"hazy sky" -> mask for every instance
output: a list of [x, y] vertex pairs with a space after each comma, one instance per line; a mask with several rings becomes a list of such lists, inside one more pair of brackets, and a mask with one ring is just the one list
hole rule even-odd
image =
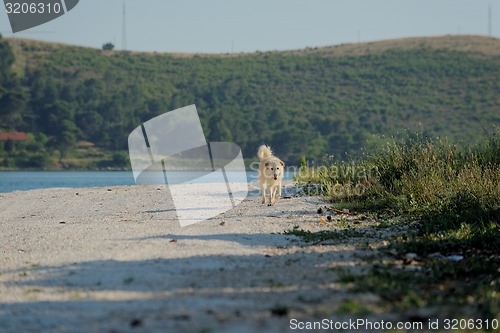
[[491, 4], [491, 24], [493, 37], [500, 37], [500, 0], [124, 0], [80, 0], [79, 4], [71, 11], [56, 20], [20, 33], [12, 34], [4, 8], [0, 4], [0, 32], [6, 37], [14, 36], [100, 48], [106, 42], [113, 42], [118, 50], [122, 48], [122, 6], [126, 3], [126, 45], [128, 50], [142, 51], [219, 53], [224, 52], [246, 52], [293, 49], [405, 37], [456, 34], [488, 34], [488, 8]]

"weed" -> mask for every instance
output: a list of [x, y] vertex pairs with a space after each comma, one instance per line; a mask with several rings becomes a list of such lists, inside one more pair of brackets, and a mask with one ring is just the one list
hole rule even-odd
[[363, 304], [358, 301], [349, 299], [345, 301], [338, 307], [337, 312], [345, 314], [351, 314], [364, 315], [370, 313], [365, 304]]
[[499, 303], [500, 297], [498, 293], [499, 274], [498, 262], [490, 259], [473, 257], [459, 262], [455, 262], [444, 259], [431, 259], [427, 260], [423, 270], [413, 271], [395, 269], [387, 265], [376, 265], [370, 270], [361, 275], [355, 275], [347, 272], [341, 273], [339, 280], [352, 286], [353, 290], [359, 292], [375, 292], [382, 298], [381, 307], [387, 307], [393, 311], [410, 310], [416, 308], [437, 306], [451, 314], [456, 313], [468, 306], [470, 312], [486, 317], [495, 317], [500, 311]]
[[276, 289], [284, 288], [285, 286], [282, 282], [276, 281], [273, 279], [269, 279], [268, 282], [271, 288]]
[[316, 243], [323, 242], [329, 240], [338, 240], [350, 238], [363, 237], [364, 234], [354, 229], [348, 229], [327, 231], [314, 232], [306, 231], [295, 226], [293, 230], [285, 231], [285, 234], [289, 235], [293, 235], [297, 236], [301, 238], [307, 243]]

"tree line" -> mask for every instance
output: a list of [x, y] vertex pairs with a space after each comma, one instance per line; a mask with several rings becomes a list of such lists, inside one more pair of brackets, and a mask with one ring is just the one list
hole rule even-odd
[[[46, 159], [35, 163], [32, 167], [43, 167], [57, 151], [60, 161], [76, 155], [77, 142], [91, 142], [100, 150], [108, 152], [126, 152], [128, 133], [143, 122], [165, 112], [190, 104], [196, 104], [205, 134], [209, 141], [231, 141], [241, 146], [245, 158], [255, 158], [255, 150], [262, 143], [271, 144], [279, 156], [290, 165], [299, 164], [302, 156], [320, 163], [326, 156], [337, 160], [361, 153], [361, 149], [374, 135], [394, 135], [407, 129], [473, 143], [486, 130], [499, 123], [500, 95], [500, 57], [450, 49], [434, 49], [423, 46], [410, 49], [395, 48], [379, 52], [367, 52], [356, 55], [335, 56], [315, 50], [303, 50], [299, 52], [261, 52], [232, 55], [183, 55], [126, 52], [86, 48], [12, 39], [0, 39], [0, 131], [18, 130], [32, 133], [31, 147], [17, 147], [18, 154], [24, 157], [24, 163], [12, 162], [6, 167], [28, 167], [45, 153]], [[0, 159], [14, 156], [16, 150], [1, 143]], [[115, 160], [126, 163], [115, 155]]]

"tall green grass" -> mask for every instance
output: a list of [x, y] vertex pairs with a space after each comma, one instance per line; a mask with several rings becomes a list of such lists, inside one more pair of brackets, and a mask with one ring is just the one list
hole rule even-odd
[[[421, 266], [419, 270], [398, 270], [383, 261], [360, 275], [345, 272], [341, 277], [341, 281], [350, 283], [356, 291], [377, 293], [384, 301], [379, 303], [380, 307], [396, 311], [402, 311], [425, 307], [438, 307], [442, 315], [489, 318], [499, 318], [500, 230], [499, 206], [500, 202], [500, 132], [498, 128], [494, 134], [485, 136], [481, 143], [475, 146], [461, 146], [442, 139], [432, 139], [416, 135], [400, 140], [391, 140], [382, 147], [356, 160], [346, 163], [332, 163], [327, 166], [312, 168], [303, 167], [297, 181], [304, 184], [318, 184], [323, 194], [329, 197], [334, 205], [361, 210], [370, 210], [408, 217], [396, 220], [402, 223], [411, 222], [410, 227], [397, 236], [388, 238], [389, 246], [397, 250], [397, 258], [404, 258], [407, 253], [418, 253]], [[328, 234], [312, 233], [294, 229], [293, 234], [301, 236], [306, 240], [332, 236]], [[447, 260], [451, 254], [459, 257], [458, 261]]]
[[[319, 184], [323, 194], [329, 197], [334, 204], [358, 210], [372, 210], [389, 212], [395, 215], [403, 215], [422, 221], [420, 243], [425, 239], [431, 243], [443, 238], [461, 240], [462, 246], [477, 245], [481, 248], [493, 249], [500, 244], [499, 208], [500, 204], [500, 131], [497, 127], [495, 134], [487, 135], [477, 146], [461, 146], [440, 138], [432, 139], [417, 134], [402, 140], [391, 140], [374, 152], [368, 153], [361, 159], [337, 163], [315, 168], [303, 168], [296, 180], [303, 184]], [[486, 240], [491, 243], [480, 244]], [[429, 251], [432, 247], [426, 244]]]
[[413, 136], [400, 141], [392, 140], [375, 152], [365, 154], [364, 158], [345, 162], [333, 163], [327, 166], [312, 168], [302, 168], [296, 180], [300, 183], [321, 185], [322, 194], [329, 196], [332, 202], [348, 204], [359, 209], [368, 209], [379, 208], [391, 210], [398, 214], [417, 214], [432, 215], [439, 214], [475, 217], [481, 218], [498, 216], [500, 197], [500, 129], [496, 133], [485, 137], [482, 143], [473, 147], [464, 147], [439, 138], [433, 139], [420, 136]]

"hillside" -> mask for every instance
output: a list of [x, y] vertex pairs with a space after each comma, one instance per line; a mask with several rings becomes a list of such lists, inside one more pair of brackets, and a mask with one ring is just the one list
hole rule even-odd
[[[87, 142], [97, 157], [111, 159], [108, 165], [126, 164], [125, 153], [98, 155], [103, 151], [123, 151], [127, 149], [127, 135], [140, 123], [167, 111], [193, 103], [197, 105], [206, 136], [211, 141], [232, 141], [241, 146], [245, 158], [254, 158], [256, 147], [264, 142], [273, 146], [280, 157], [290, 165], [299, 163], [302, 154], [319, 162], [327, 155], [341, 160], [346, 154], [355, 155], [375, 135], [396, 135], [407, 129], [434, 136], [447, 136], [452, 141], [473, 142], [500, 121], [500, 40], [477, 36], [446, 36], [442, 37], [403, 39], [280, 52], [260, 52], [248, 54], [169, 54], [110, 51], [17, 39], [0, 39], [0, 52], [13, 55], [11, 60], [4, 56], [0, 64], [0, 129], [34, 132], [36, 138], [31, 147], [3, 147], [0, 160], [4, 167], [54, 167], [51, 156], [57, 155], [70, 164], [84, 155], [80, 142]], [[38, 157], [16, 161], [21, 152]], [[85, 167], [96, 167], [104, 164], [93, 161]]]

